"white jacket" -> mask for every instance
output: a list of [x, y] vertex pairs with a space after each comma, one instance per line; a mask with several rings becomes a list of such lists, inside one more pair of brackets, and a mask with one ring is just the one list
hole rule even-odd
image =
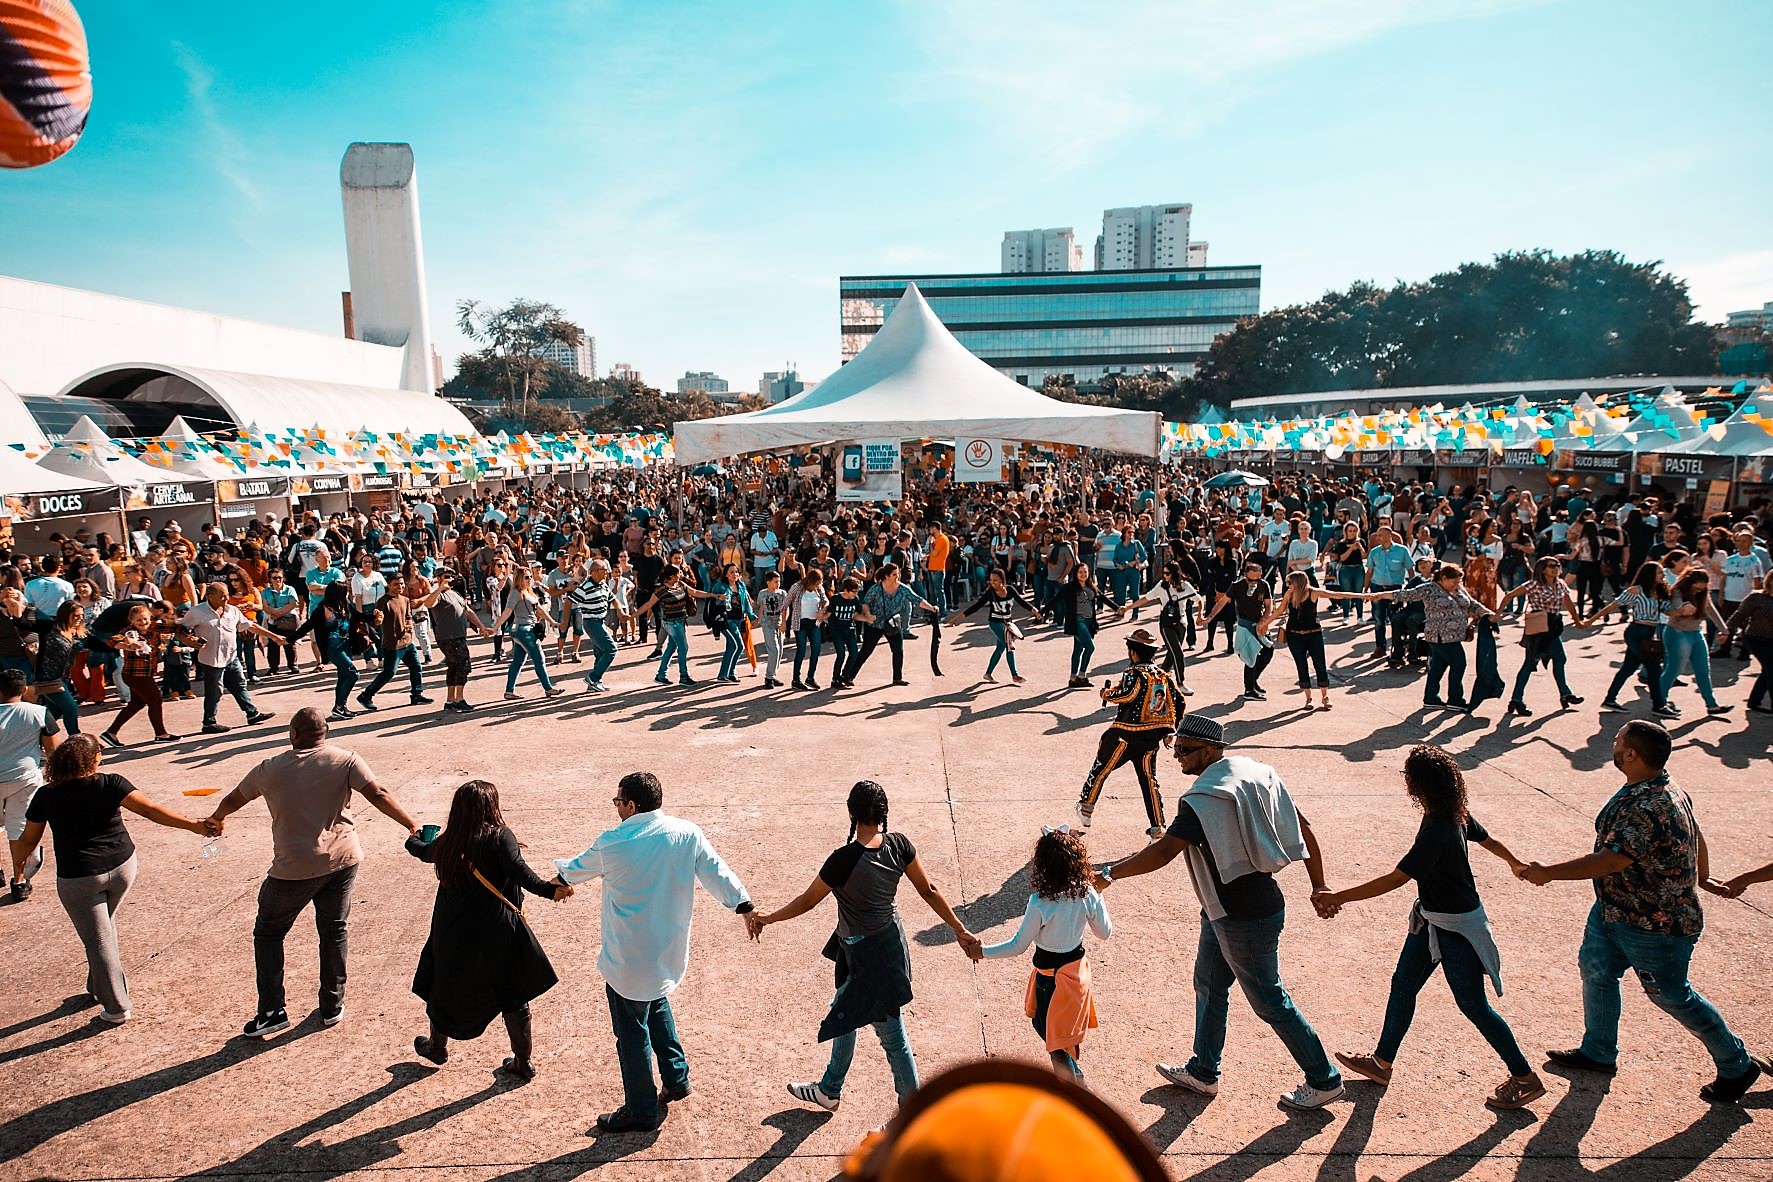
[[[1220, 881], [1227, 883], [1251, 873], [1275, 873], [1307, 855], [1298, 812], [1283, 781], [1273, 767], [1243, 756], [1228, 756], [1207, 768], [1183, 796], [1202, 824]], [[1212, 878], [1198, 849], [1189, 849], [1189, 866], [1201, 901], [1211, 919], [1224, 918], [1224, 910], [1212, 888]]]

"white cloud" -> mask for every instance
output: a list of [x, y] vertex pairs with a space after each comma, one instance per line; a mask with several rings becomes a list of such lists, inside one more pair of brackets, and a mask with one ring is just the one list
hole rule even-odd
[[1347, 48], [1400, 28], [1487, 16], [1542, 3], [1546, 0], [1475, 0], [1456, 6], [1437, 0], [1191, 0], [1126, 0], [1111, 6], [1080, 6], [1055, 0], [903, 0], [902, 11], [928, 59], [927, 69], [913, 73], [902, 90], [905, 102], [945, 102], [958, 112], [975, 111], [992, 136], [1032, 150], [1045, 149], [1047, 172], [1064, 173], [1095, 164], [1132, 136], [1160, 129], [1166, 139], [1214, 123], [1238, 103], [1239, 90], [1231, 84], [1259, 70]]
[[1773, 300], [1773, 249], [1740, 253], [1704, 263], [1684, 266], [1670, 264], [1668, 270], [1686, 280], [1699, 319], [1713, 323], [1722, 323], [1729, 312], [1758, 308]]
[[216, 75], [190, 47], [175, 40], [171, 44], [176, 64], [184, 77], [187, 97], [202, 126], [207, 142], [208, 155], [215, 169], [258, 211], [265, 207], [264, 197], [247, 170], [245, 146], [223, 120], [212, 93]]

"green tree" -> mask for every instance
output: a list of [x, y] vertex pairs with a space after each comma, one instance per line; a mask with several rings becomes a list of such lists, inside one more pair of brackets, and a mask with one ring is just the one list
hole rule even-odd
[[1633, 264], [1613, 251], [1590, 251], [1563, 257], [1539, 250], [1501, 254], [1489, 263], [1468, 263], [1420, 283], [1398, 283], [1387, 290], [1362, 282], [1308, 304], [1282, 308], [1245, 320], [1215, 340], [1197, 371], [1168, 402], [1165, 409], [1227, 407], [1233, 399], [1327, 390], [1642, 374], [1710, 373], [1718, 350], [1711, 327], [1696, 321], [1684, 282], [1662, 271], [1660, 262]]
[[482, 348], [458, 361], [458, 376], [471, 357], [479, 364], [477, 380], [491, 382], [490, 390], [507, 410], [515, 409], [526, 414], [538, 387], [547, 384], [550, 362], [536, 354], [550, 344], [576, 346], [583, 342], [584, 332], [555, 305], [520, 298], [503, 307], [490, 307], [469, 299], [457, 303], [458, 329]]

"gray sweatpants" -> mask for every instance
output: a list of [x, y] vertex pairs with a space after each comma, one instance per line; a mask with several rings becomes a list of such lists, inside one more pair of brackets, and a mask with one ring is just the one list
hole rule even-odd
[[135, 879], [138, 867], [137, 857], [133, 854], [124, 864], [96, 876], [57, 879], [57, 893], [85, 948], [88, 965], [87, 990], [96, 997], [105, 1011], [114, 1015], [129, 1013], [130, 1005], [113, 915]]
[[784, 651], [784, 642], [780, 631], [766, 626], [762, 631], [763, 642], [767, 661], [765, 675], [767, 680], [777, 680]]

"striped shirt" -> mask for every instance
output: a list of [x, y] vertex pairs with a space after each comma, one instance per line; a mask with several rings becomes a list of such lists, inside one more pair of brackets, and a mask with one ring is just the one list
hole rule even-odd
[[600, 582], [588, 580], [580, 584], [567, 594], [568, 600], [584, 619], [600, 621], [607, 619], [613, 600], [613, 581], [607, 578]]
[[389, 542], [378, 550], [376, 555], [379, 571], [385, 577], [391, 576], [399, 571], [406, 555], [399, 545]]
[[1634, 586], [1628, 588], [1608, 606], [1626, 608], [1630, 614], [1630, 622], [1640, 624], [1655, 625], [1662, 620], [1664, 611], [1670, 606], [1669, 601], [1656, 599], [1645, 594], [1641, 588]]

